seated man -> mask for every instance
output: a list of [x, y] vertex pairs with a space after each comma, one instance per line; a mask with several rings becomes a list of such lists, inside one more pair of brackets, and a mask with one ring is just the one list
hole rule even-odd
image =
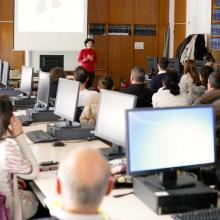
[[154, 93], [155, 93], [159, 90], [158, 89], [162, 87], [163, 85], [162, 81], [166, 73], [169, 62], [167, 58], [163, 57], [159, 60], [157, 67], [158, 66], [159, 71], [157, 75], [153, 76], [150, 81], [149, 86], [150, 90]]
[[121, 89], [120, 91], [124, 93], [135, 95], [137, 96], [137, 103], [136, 107], [152, 107], [152, 93], [145, 85], [145, 72], [143, 68], [139, 67], [134, 67], [131, 71], [130, 82], [132, 83], [126, 88]]
[[53, 219], [67, 220], [71, 219], [74, 220], [78, 219], [95, 220], [109, 219], [100, 212], [99, 209], [100, 204], [104, 196], [110, 192], [112, 187], [112, 182], [110, 176], [110, 169], [108, 163], [101, 154], [97, 151], [90, 148], [84, 147], [78, 147], [73, 150], [61, 163], [59, 167], [57, 181], [57, 187], [56, 185], [57, 192], [61, 197], [61, 208], [55, 208], [55, 207], [50, 210], [51, 215], [56, 217]]

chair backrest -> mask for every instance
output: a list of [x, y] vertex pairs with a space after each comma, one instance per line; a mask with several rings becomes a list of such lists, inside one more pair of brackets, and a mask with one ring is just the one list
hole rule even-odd
[[10, 209], [6, 208], [6, 196], [4, 195], [0, 192], [0, 219], [3, 220], [9, 220], [9, 210]]

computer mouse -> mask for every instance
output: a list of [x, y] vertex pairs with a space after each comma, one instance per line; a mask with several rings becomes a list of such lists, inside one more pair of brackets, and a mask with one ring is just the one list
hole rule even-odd
[[53, 146], [58, 147], [66, 146], [64, 145], [66, 144], [60, 141], [57, 141], [53, 143]]

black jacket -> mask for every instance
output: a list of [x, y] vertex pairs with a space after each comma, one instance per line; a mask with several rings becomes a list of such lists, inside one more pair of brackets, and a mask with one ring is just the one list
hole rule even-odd
[[132, 84], [125, 88], [124, 88], [119, 91], [127, 94], [131, 94], [137, 96], [137, 103], [136, 107], [152, 107], [152, 93], [149, 89], [145, 87], [145, 84]]

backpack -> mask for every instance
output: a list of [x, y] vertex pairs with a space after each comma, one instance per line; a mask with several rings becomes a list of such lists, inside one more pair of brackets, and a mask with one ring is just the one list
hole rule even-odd
[[9, 210], [10, 209], [6, 208], [6, 203], [5, 205], [6, 200], [6, 196], [1, 193], [0, 194], [0, 219], [3, 220], [9, 220]]

